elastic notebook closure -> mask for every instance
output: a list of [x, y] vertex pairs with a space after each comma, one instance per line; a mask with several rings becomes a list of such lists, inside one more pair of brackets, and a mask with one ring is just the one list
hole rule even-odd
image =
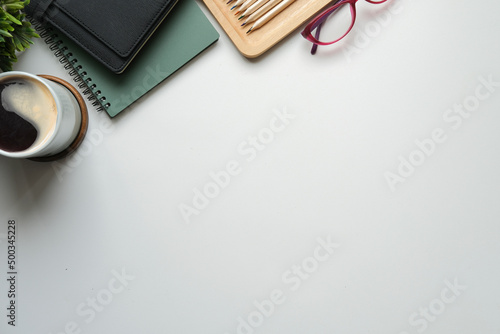
[[43, 21], [50, 6], [54, 1], [55, 0], [41, 0], [36, 4], [32, 10], [31, 17], [38, 21]]

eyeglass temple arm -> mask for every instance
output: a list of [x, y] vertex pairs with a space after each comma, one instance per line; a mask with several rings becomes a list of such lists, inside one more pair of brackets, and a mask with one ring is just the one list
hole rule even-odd
[[[316, 25], [315, 37], [318, 41], [319, 39], [321, 28], [325, 20], [339, 8], [340, 7], [337, 7], [327, 16], [322, 17], [316, 24]], [[311, 53], [313, 56], [316, 52], [318, 47], [318, 44], [313, 43], [313, 45], [311, 49]], [[339, 1], [334, 1], [337, 3], [341, 1], [343, 0], [341, 0]]]
[[[315, 33], [315, 38], [318, 39], [319, 39], [320, 32], [322, 24], [322, 21], [317, 27]], [[311, 54], [314, 55], [316, 53], [318, 46], [319, 45], [314, 43], [312, 46], [311, 50]]]

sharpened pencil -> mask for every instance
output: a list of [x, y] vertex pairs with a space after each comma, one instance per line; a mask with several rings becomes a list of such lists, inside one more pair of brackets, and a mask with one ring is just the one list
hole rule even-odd
[[252, 27], [247, 31], [247, 35], [248, 34], [260, 28], [273, 18], [287, 7], [296, 0], [283, 0], [278, 4], [270, 10], [254, 23]]
[[243, 13], [238, 19], [239, 20], [252, 14], [258, 9], [267, 3], [270, 0], [258, 0], [248, 8]]
[[247, 24], [257, 20], [271, 9], [278, 4], [284, 0], [270, 0], [267, 2], [248, 17], [242, 25], [243, 26]]
[[247, 9], [257, 1], [258, 0], [248, 0], [246, 1], [238, 8], [239, 12], [243, 11]]
[[236, 0], [235, 4], [234, 2], [232, 9], [231, 7], [231, 10], [234, 9], [234, 8], [239, 6], [245, 2], [245, 0]]

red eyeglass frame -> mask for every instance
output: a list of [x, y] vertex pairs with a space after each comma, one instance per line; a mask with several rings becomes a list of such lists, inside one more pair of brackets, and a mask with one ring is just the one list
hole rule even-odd
[[[330, 45], [335, 43], [339, 41], [345, 37], [352, 29], [354, 25], [356, 18], [356, 9], [355, 5], [358, 0], [341, 0], [332, 6], [328, 8], [321, 13], [317, 16], [309, 23], [307, 25], [301, 33], [302, 36], [311, 42], [315, 44], [312, 51], [313, 54], [317, 45]], [[329, 42], [323, 42], [318, 40], [321, 27], [322, 23], [336, 10], [340, 7], [349, 3], [352, 19], [352, 21], [346, 33], [339, 38], [333, 41]], [[368, 2], [374, 4], [380, 4], [385, 2], [388, 0], [381, 0], [377, 1], [371, 0], [365, 0]], [[316, 28], [316, 36], [312, 36], [312, 31]]]

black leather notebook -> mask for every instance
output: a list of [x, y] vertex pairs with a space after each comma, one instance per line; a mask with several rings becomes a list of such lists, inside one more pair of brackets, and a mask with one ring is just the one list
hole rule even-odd
[[115, 73], [122, 73], [134, 58], [167, 15], [178, 0], [44, 0], [32, 0], [26, 8], [26, 13], [40, 23], [48, 23], [54, 26], [104, 65]]

